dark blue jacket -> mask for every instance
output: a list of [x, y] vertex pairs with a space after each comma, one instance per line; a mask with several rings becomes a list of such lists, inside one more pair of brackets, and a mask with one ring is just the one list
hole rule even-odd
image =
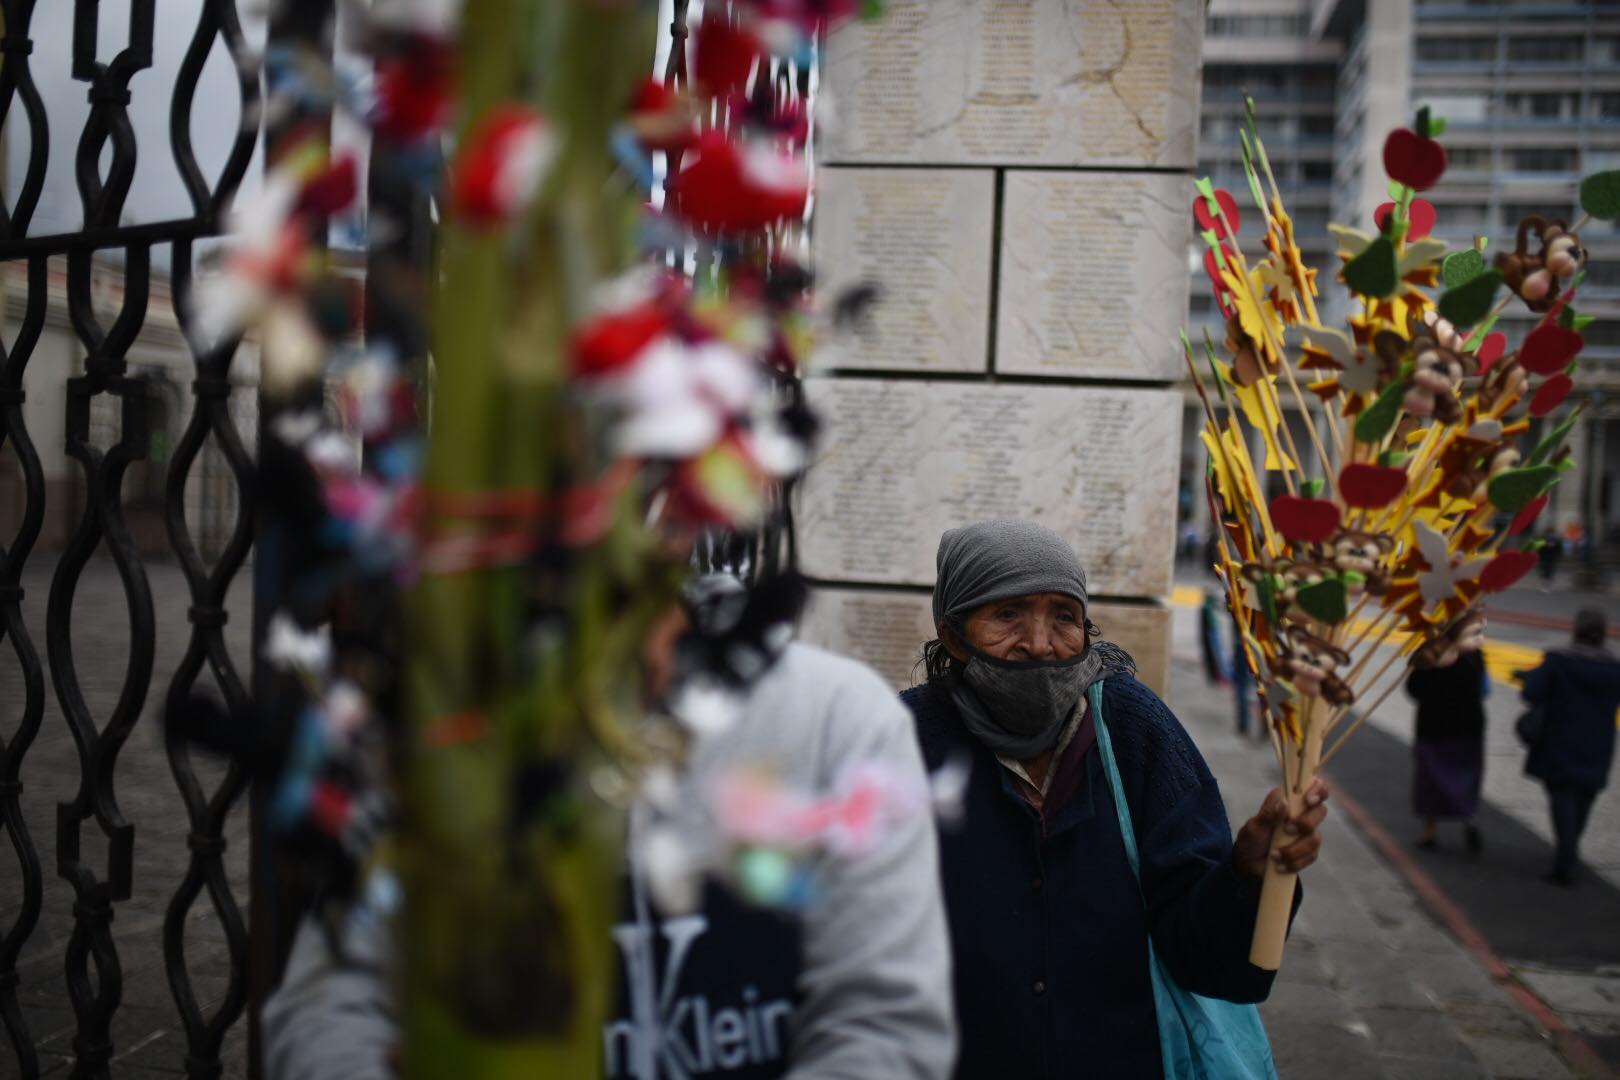
[[1078, 789], [1047, 830], [1017, 791], [1012, 776], [963, 726], [945, 690], [924, 684], [901, 695], [916, 719], [920, 742], [930, 770], [964, 757], [973, 763], [960, 825], [940, 828], [942, 875], [953, 949], [955, 992], [961, 1043], [957, 1077], [967, 1080], [1163, 1076], [1146, 946], [1148, 932], [1181, 986], [1195, 993], [1254, 1003], [1267, 997], [1274, 977], [1247, 962], [1260, 888], [1233, 867], [1230, 826], [1213, 776], [1179, 721], [1151, 691], [1129, 676], [1112, 674], [1105, 683], [1103, 707], [1136, 834], [1147, 909], [1132, 877], [1097, 747], [1086, 750]]
[[1531, 749], [1525, 772], [1544, 781], [1550, 787], [1570, 786], [1597, 792], [1606, 785], [1616, 741], [1616, 711], [1620, 704], [1620, 660], [1607, 651], [1586, 645], [1547, 653], [1543, 663], [1524, 678], [1523, 699], [1544, 709], [1545, 724], [1542, 739]]

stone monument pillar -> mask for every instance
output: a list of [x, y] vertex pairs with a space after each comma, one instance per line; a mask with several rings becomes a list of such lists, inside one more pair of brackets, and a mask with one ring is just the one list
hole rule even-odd
[[1175, 0], [890, 0], [884, 19], [840, 29], [826, 46], [825, 85], [835, 120], [822, 133], [813, 244], [823, 289], [876, 280], [884, 296], [859, 340], [807, 383], [827, 422], [821, 459], [802, 487], [797, 513], [803, 570], [819, 584], [802, 632], [806, 639], [862, 658], [905, 687], [925, 639], [934, 636], [928, 609], [937, 541], [943, 529], [990, 517], [1028, 517], [1050, 525], [1072, 540], [1089, 571], [1093, 621], [1138, 658], [1144, 680], [1162, 691], [1168, 682], [1171, 583], [1182, 412], [1178, 329], [1184, 317], [1200, 79], [1202, 5]]

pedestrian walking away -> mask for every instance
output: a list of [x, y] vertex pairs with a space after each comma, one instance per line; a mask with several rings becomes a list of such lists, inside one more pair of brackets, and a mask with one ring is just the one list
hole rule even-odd
[[1576, 613], [1572, 645], [1548, 653], [1541, 665], [1523, 676], [1523, 697], [1537, 715], [1534, 723], [1520, 725], [1532, 735], [1525, 772], [1541, 781], [1547, 789], [1555, 841], [1555, 860], [1547, 879], [1559, 885], [1574, 885], [1578, 863], [1578, 844], [1597, 794], [1606, 786], [1615, 747], [1617, 710], [1620, 706], [1620, 659], [1606, 648], [1606, 618], [1600, 610], [1588, 608]]
[[1484, 766], [1485, 699], [1490, 689], [1482, 651], [1485, 617], [1475, 614], [1464, 619], [1440, 647], [1418, 653], [1405, 689], [1417, 704], [1414, 744], [1413, 811], [1424, 822], [1418, 845], [1428, 850], [1438, 846], [1438, 821], [1462, 820], [1466, 846], [1473, 855], [1482, 851], [1482, 837], [1475, 820], [1479, 810]]

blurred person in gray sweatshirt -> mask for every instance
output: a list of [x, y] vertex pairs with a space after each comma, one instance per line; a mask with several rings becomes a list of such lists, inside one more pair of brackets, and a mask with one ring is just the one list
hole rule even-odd
[[[948, 1077], [956, 1049], [949, 947], [940, 891], [935, 826], [928, 813], [916, 813], [883, 833], [874, 848], [855, 855], [817, 854], [811, 867], [812, 893], [803, 908], [791, 913], [748, 906], [719, 885], [707, 885], [696, 911], [666, 917], [647, 901], [648, 873], [632, 859], [626, 869], [627, 913], [613, 933], [620, 960], [618, 1004], [603, 1029], [602, 1076], [609, 1078], [789, 1077], [795, 1080]], [[887, 684], [863, 664], [794, 643], [745, 693], [736, 720], [723, 734], [696, 739], [678, 803], [690, 817], [677, 823], [696, 837], [705, 829], [704, 780], [740, 766], [762, 765], [775, 769], [786, 787], [828, 791], [850, 767], [871, 763], [908, 782], [927, 783], [909, 715]], [[400, 1035], [392, 989], [390, 927], [361, 908], [334, 935], [308, 919], [296, 939], [282, 984], [262, 1012], [264, 1056], [269, 1080], [388, 1080]]]

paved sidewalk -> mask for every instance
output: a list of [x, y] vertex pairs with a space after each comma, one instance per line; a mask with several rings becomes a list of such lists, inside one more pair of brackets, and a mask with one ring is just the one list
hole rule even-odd
[[[1538, 1079], [1576, 1076], [1547, 1035], [1529, 1020], [1511, 996], [1422, 908], [1404, 880], [1384, 861], [1338, 809], [1325, 824], [1323, 857], [1304, 875], [1306, 898], [1296, 921], [1276, 988], [1263, 1010], [1281, 1075], [1438, 1080], [1481, 1077]], [[1235, 824], [1253, 812], [1277, 777], [1270, 746], [1256, 740], [1239, 740], [1232, 731], [1231, 693], [1206, 686], [1198, 660], [1194, 612], [1177, 611], [1171, 703], [1200, 746], [1222, 786]]]

